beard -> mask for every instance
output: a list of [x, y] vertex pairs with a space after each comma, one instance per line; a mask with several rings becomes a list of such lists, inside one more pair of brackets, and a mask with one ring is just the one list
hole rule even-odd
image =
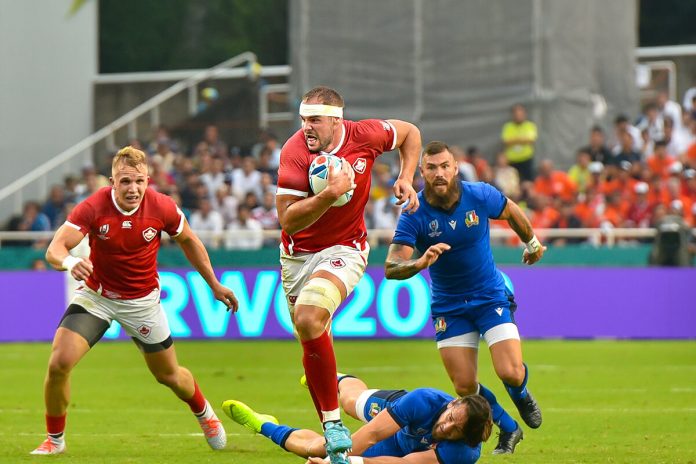
[[426, 183], [424, 191], [425, 196], [428, 202], [433, 206], [444, 208], [448, 207], [455, 203], [459, 196], [460, 185], [457, 176], [454, 176], [447, 185], [447, 188], [444, 192], [436, 190], [433, 186]]

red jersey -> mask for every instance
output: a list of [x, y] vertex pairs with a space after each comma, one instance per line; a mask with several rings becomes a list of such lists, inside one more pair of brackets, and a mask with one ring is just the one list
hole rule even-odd
[[103, 187], [75, 207], [66, 220], [66, 225], [75, 228], [85, 235], [89, 233], [90, 257], [94, 270], [86, 282], [88, 287], [111, 299], [136, 299], [147, 295], [159, 286], [156, 264], [162, 230], [175, 237], [184, 229], [184, 216], [171, 198], [152, 189], [146, 189], [141, 203], [134, 211], [126, 212], [117, 205], [112, 188]]
[[[342, 245], [364, 250], [367, 233], [364, 221], [364, 209], [369, 197], [371, 181], [371, 169], [376, 157], [395, 148], [397, 136], [394, 126], [386, 121], [372, 119], [357, 121], [344, 120], [341, 140], [335, 149], [328, 153], [345, 159], [352, 167], [355, 173], [355, 182], [356, 186], [352, 199], [342, 207], [330, 207], [314, 224], [291, 236], [283, 230], [281, 235], [282, 245], [287, 253], [300, 252], [317, 252], [335, 245]], [[316, 156], [327, 153], [311, 153], [307, 146], [303, 132], [299, 130], [284, 145], [281, 152], [278, 174], [278, 195], [287, 194], [305, 197], [313, 195], [310, 187], [308, 174], [310, 165]]]

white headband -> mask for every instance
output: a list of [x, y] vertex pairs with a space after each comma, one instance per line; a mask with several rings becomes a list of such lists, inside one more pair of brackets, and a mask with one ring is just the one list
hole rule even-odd
[[318, 104], [312, 104], [300, 103], [299, 114], [306, 117], [313, 116], [325, 116], [341, 118], [343, 117], [343, 108], [335, 106], [330, 105]]

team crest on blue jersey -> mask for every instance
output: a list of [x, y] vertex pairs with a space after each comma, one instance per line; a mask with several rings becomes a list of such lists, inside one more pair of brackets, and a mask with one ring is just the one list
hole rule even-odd
[[447, 325], [444, 317], [437, 317], [435, 320], [435, 329], [436, 333], [443, 333], [447, 330]]
[[465, 223], [468, 228], [479, 224], [479, 218], [474, 210], [473, 210], [466, 212]]
[[377, 416], [381, 410], [381, 406], [377, 403], [371, 403], [369, 409], [369, 416], [373, 418]]
[[442, 232], [439, 229], [439, 225], [438, 221], [435, 219], [429, 223], [429, 227], [430, 231], [427, 235], [431, 237], [435, 237], [440, 236]]

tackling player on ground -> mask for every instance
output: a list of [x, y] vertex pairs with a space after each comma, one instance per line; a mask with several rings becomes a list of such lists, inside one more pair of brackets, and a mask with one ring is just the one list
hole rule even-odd
[[[295, 329], [303, 346], [303, 363], [311, 395], [325, 431], [327, 451], [334, 464], [346, 461], [341, 456], [351, 448], [350, 433], [341, 423], [336, 380], [336, 360], [330, 334], [331, 317], [336, 309], [349, 295], [364, 273], [369, 252], [363, 215], [371, 184], [371, 169], [375, 158], [384, 152], [399, 148], [401, 171], [393, 187], [394, 193], [407, 212], [412, 213], [418, 208], [418, 199], [412, 184], [421, 146], [420, 132], [414, 125], [404, 121], [369, 119], [355, 122], [343, 119], [344, 100], [335, 90], [325, 87], [316, 87], [304, 95], [300, 107], [302, 128], [289, 139], [282, 149], [278, 174], [277, 209], [282, 231], [281, 260], [283, 284]], [[341, 170], [330, 170], [327, 188], [315, 195], [311, 194], [308, 177], [309, 167], [313, 159], [322, 153], [335, 155], [344, 159]], [[338, 197], [353, 189], [353, 199], [341, 207], [331, 207]]]
[[[431, 142], [424, 148], [420, 169], [426, 187], [419, 194], [421, 206], [413, 215], [401, 215], [385, 264], [385, 276], [391, 279], [406, 279], [426, 268], [430, 268], [432, 292], [431, 310], [441, 358], [458, 394], [462, 396], [478, 393], [490, 401], [494, 422], [500, 426], [501, 432], [495, 454], [511, 453], [522, 438], [522, 429], [497, 402], [493, 393], [477, 382], [477, 357], [480, 335], [488, 343], [495, 370], [527, 425], [535, 429], [542, 424], [541, 410], [527, 389], [528, 369], [523, 362], [519, 332], [513, 318], [514, 300], [494, 262], [490, 246], [489, 219], [504, 219], [526, 245], [523, 255], [523, 262], [530, 265], [540, 260], [546, 249], [535, 236], [529, 221], [519, 207], [492, 186], [481, 182], [474, 183], [458, 181], [458, 166], [445, 143]], [[422, 256], [413, 260], [414, 249], [418, 249]]]
[[[141, 351], [148, 367], [158, 382], [168, 387], [183, 401], [187, 403], [197, 419], [211, 448], [222, 449], [227, 444], [225, 431], [210, 405], [203, 395], [190, 371], [178, 364], [168, 323], [160, 301], [160, 293], [156, 262], [162, 231], [168, 233], [184, 252], [188, 260], [207, 282], [216, 298], [235, 312], [239, 306], [233, 291], [220, 284], [214, 274], [207, 252], [171, 198], [148, 188], [148, 168], [145, 153], [129, 146], [117, 152], [112, 164], [111, 187], [103, 187], [77, 206], [56, 233], [47, 250], [46, 259], [55, 269], [68, 271], [76, 279], [85, 283], [76, 292], [61, 321], [54, 337], [44, 388], [48, 438], [31, 454], [44, 455], [60, 454], [65, 451], [65, 424], [70, 391], [70, 374], [79, 361], [101, 338], [114, 320], [120, 323]], [[88, 233], [91, 251], [89, 259], [73, 257], [69, 253]]]
[[[408, 392], [404, 390], [381, 390], [369, 389], [363, 381], [354, 377], [339, 374], [338, 381], [341, 407], [349, 416], [366, 423], [352, 435], [353, 451], [346, 461], [353, 464], [388, 464], [392, 463], [431, 464], [474, 464], [480, 456], [481, 442], [487, 440], [490, 435], [492, 426], [491, 411], [487, 401], [478, 394], [456, 399], [444, 392], [430, 388], [421, 388]], [[299, 456], [311, 458], [310, 463], [322, 463], [325, 455], [325, 438], [313, 431], [279, 425], [275, 417], [257, 413], [240, 401], [228, 400], [223, 403], [224, 412], [238, 423], [257, 433], [262, 434], [284, 449]]]

